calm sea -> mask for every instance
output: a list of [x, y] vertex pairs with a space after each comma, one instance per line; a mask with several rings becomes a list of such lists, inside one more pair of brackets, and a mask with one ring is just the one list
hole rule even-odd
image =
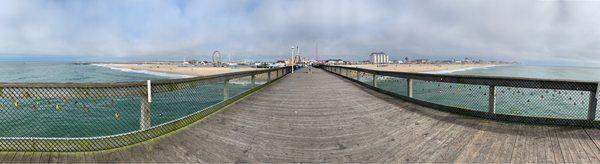
[[149, 80], [166, 79], [171, 77], [165, 76], [160, 76], [142, 73], [126, 72], [93, 65], [81, 65], [65, 62], [0, 62], [0, 82], [12, 82], [35, 83], [53, 82], [54, 83], [93, 83], [116, 82], [121, 82], [142, 81]]

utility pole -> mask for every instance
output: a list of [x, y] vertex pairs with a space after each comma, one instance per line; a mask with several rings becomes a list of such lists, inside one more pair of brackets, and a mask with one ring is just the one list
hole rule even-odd
[[319, 58], [318, 57], [318, 41], [316, 42], [315, 55], [315, 59], [318, 63]]

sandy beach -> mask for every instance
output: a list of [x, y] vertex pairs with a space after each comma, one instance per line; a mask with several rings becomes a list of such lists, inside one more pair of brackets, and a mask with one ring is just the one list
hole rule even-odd
[[[120, 69], [142, 71], [147, 71], [160, 73], [171, 74], [179, 78], [198, 76], [205, 76], [219, 74], [242, 71], [247, 71], [260, 69], [261, 68], [241, 67], [236, 68], [216, 67], [181, 67], [176, 65], [162, 64], [96, 64], [99, 66], [107, 67], [115, 69]], [[354, 67], [377, 70], [401, 72], [410, 72], [433, 73], [443, 73], [446, 71], [460, 70], [473, 68], [490, 67], [496, 65], [486, 64], [390, 64], [385, 66], [381, 66], [370, 64], [366, 64], [364, 65], [341, 65], [347, 67]]]
[[256, 70], [260, 68], [242, 67], [235, 68], [217, 67], [180, 67], [176, 65], [160, 64], [96, 64], [99, 66], [114, 68], [126, 69], [143, 71], [160, 72], [160, 73], [175, 74], [191, 76], [205, 76], [219, 74], [234, 72]]
[[385, 66], [379, 66], [372, 64], [366, 65], [342, 65], [348, 67], [355, 67], [369, 69], [386, 71], [405, 72], [411, 72], [432, 73], [456, 70], [475, 68], [487, 67], [496, 66], [491, 64], [389, 64]]

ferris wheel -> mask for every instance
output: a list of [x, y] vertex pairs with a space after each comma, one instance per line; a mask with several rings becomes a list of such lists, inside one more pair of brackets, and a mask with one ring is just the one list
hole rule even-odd
[[221, 67], [222, 66], [221, 59], [221, 53], [218, 51], [214, 51], [212, 55], [212, 60], [213, 66], [217, 67]]

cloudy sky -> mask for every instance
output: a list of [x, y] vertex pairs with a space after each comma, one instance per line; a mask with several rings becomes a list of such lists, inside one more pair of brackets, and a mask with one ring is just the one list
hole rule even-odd
[[383, 51], [398, 59], [403, 57], [444, 59], [469, 57], [487, 59], [515, 60], [529, 63], [579, 65], [600, 65], [600, 1], [452, 0], [377, 1], [369, 0], [267, 0], [261, 1], [245, 0], [199, 0], [195, 1], [173, 0], [79, 0], [56, 1], [46, 0], [1, 0], [0, 5], [0, 59], [30, 58], [62, 58], [96, 60], [126, 59], [130, 60], [153, 59], [208, 58], [213, 50], [219, 50], [235, 59], [274, 59], [289, 56], [290, 45], [299, 45], [304, 56], [314, 59], [315, 43], [319, 43], [319, 53], [322, 58], [366, 59], [370, 51]]

